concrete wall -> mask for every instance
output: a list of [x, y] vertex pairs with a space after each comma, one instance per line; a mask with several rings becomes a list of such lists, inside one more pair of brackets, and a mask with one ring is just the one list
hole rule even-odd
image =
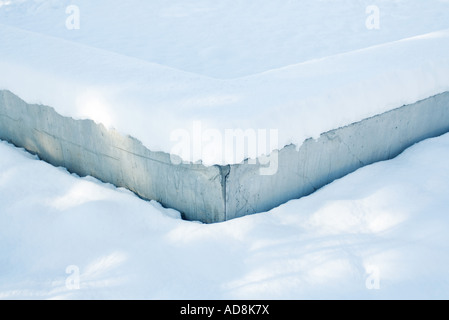
[[262, 175], [258, 173], [259, 165], [232, 165], [226, 183], [226, 197], [227, 219], [243, 216], [255, 212], [263, 212], [288, 201], [310, 194], [319, 188], [364, 166], [379, 161], [393, 158], [415, 143], [427, 138], [438, 136], [449, 131], [449, 91], [409, 105], [404, 106], [356, 123], [324, 133], [317, 140], [311, 139], [306, 140], [298, 151], [295, 145], [288, 146], [279, 151], [278, 158], [278, 172], [274, 175]]
[[143, 198], [155, 200], [165, 206], [179, 210], [186, 219], [209, 223], [223, 221], [249, 214], [265, 211], [292, 199], [307, 195], [326, 184], [363, 166], [378, 161], [392, 158], [414, 143], [449, 131], [449, 93], [447, 92], [323, 134], [318, 140], [309, 139], [298, 149], [294, 145], [284, 147], [278, 154], [278, 171], [273, 175], [260, 175], [260, 164], [243, 164], [207, 167], [195, 164], [172, 165], [169, 154], [147, 150], [138, 140], [105, 128], [89, 120], [74, 120], [60, 115], [48, 106], [27, 104], [11, 92], [3, 90], [0, 94], [0, 138], [35, 153], [42, 159], [56, 166], [62, 166], [82, 176], [91, 175], [103, 181], [131, 190]]
[[61, 166], [81, 176], [90, 175], [106, 182], [129, 189], [143, 198], [155, 200], [168, 207], [174, 208], [182, 212], [187, 219], [209, 222], [223, 221], [225, 217], [223, 184], [220, 166], [207, 167], [200, 165], [172, 165], [168, 154], [160, 152], [153, 152], [147, 149], [137, 140], [128, 136], [124, 136], [90, 120], [75, 120], [59, 115], [51, 107], [27, 104], [9, 91], [0, 91], [0, 139], [6, 140], [37, 155], [43, 160], [57, 166]]

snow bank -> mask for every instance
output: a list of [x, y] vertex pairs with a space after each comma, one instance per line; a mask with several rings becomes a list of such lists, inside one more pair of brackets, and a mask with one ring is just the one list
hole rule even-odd
[[447, 267], [449, 260], [448, 210], [449, 204], [449, 134], [417, 144], [395, 159], [365, 167], [327, 186], [308, 197], [292, 201], [268, 212], [210, 225], [183, 221], [175, 211], [163, 209], [155, 202], [145, 202], [125, 190], [101, 183], [91, 178], [79, 178], [36, 159], [28, 154], [5, 143], [0, 144], [0, 299], [326, 299], [447, 299], [449, 291]]
[[[414, 0], [406, 4], [378, 2], [385, 19], [379, 32], [365, 29], [365, 4], [349, 5], [352, 1], [309, 1], [281, 6], [278, 13], [269, 2], [256, 6], [226, 2], [214, 5], [206, 1], [198, 1], [193, 4], [132, 4], [112, 6], [101, 2], [81, 1], [78, 6], [84, 21], [79, 30], [66, 30], [66, 2], [25, 1], [1, 6], [0, 13], [4, 24], [0, 25], [0, 88], [10, 90], [29, 103], [41, 103], [54, 107], [60, 114], [78, 119], [89, 118], [137, 138], [150, 150], [175, 153], [187, 161], [203, 161], [205, 165], [238, 163], [248, 157], [254, 158], [291, 143], [300, 146], [305, 139], [386, 111], [449, 90], [449, 20], [445, 14], [448, 2], [434, 1], [434, 8]], [[210, 139], [210, 131], [224, 133], [229, 129], [277, 130], [277, 140], [264, 148], [248, 149], [245, 154], [237, 153], [235, 144], [227, 146]], [[300, 26], [313, 26], [309, 29], [298, 29], [298, 38], [292, 30], [295, 13], [309, 16]], [[220, 28], [231, 23], [231, 17], [236, 13], [234, 32], [225, 37]], [[333, 28], [342, 18], [353, 33], [343, 32], [338, 42], [333, 38], [345, 28]], [[266, 40], [262, 47], [249, 45], [248, 36]], [[330, 15], [323, 18], [332, 27], [320, 30], [324, 5]], [[248, 17], [253, 14], [253, 19], [261, 19], [254, 32], [246, 33], [255, 22]], [[295, 58], [299, 48], [316, 48]], [[200, 152], [191, 151], [194, 143], [201, 143]], [[112, 29], [103, 27], [110, 21], [116, 19]], [[228, 76], [215, 77], [224, 70], [230, 70]], [[256, 53], [258, 49], [267, 57], [259, 59]], [[249, 66], [243, 73], [235, 72], [244, 66]], [[196, 138], [198, 126], [204, 134]], [[220, 56], [227, 48], [231, 50], [225, 57]], [[188, 139], [178, 139], [181, 131]], [[166, 60], [158, 58], [168, 51]], [[222, 20], [217, 20], [217, 15], [224, 15]], [[157, 46], [161, 50], [151, 55]], [[282, 56], [279, 52], [288, 52], [288, 56]]]

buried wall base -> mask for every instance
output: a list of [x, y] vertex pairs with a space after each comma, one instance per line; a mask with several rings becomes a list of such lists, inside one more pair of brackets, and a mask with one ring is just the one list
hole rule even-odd
[[59, 115], [51, 107], [28, 104], [9, 91], [0, 90], [0, 139], [6, 140], [37, 155], [42, 159], [56, 166], [62, 166], [81, 176], [90, 175], [99, 179], [130, 190], [145, 199], [155, 200], [166, 206], [180, 211], [186, 219], [208, 223], [219, 222], [271, 209], [289, 200], [302, 197], [333, 181], [363, 166], [382, 160], [391, 159], [408, 147], [424, 139], [440, 135], [449, 131], [449, 93], [445, 92], [412, 104], [324, 133], [317, 139], [308, 139], [298, 148], [293, 145], [287, 146], [272, 155], [269, 161], [277, 161], [274, 174], [260, 175], [261, 165], [244, 163], [232, 165], [207, 167], [200, 164], [173, 164], [168, 153], [150, 151], [137, 140], [105, 128], [90, 120], [76, 120]]

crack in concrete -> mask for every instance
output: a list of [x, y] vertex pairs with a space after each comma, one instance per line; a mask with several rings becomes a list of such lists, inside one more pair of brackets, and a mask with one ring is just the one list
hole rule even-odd
[[226, 191], [227, 185], [227, 180], [230, 173], [231, 166], [229, 165], [224, 166], [218, 165], [221, 180], [220, 182], [222, 190], [222, 194], [224, 213], [224, 221], [227, 221], [227, 189]]
[[94, 151], [81, 145], [63, 138], [61, 137], [57, 137], [50, 133], [43, 130], [38, 130], [40, 129], [33, 128], [33, 130], [39, 133], [47, 135], [51, 137], [60, 143], [61, 149], [63, 149], [62, 144], [62, 142], [64, 142], [75, 146], [96, 156], [99, 155], [109, 158], [110, 158], [116, 161], [119, 161], [119, 159], [109, 155], [96, 151]]

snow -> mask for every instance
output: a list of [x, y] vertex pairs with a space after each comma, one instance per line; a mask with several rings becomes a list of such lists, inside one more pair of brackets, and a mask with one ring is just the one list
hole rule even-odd
[[[397, 107], [449, 90], [449, 2], [440, 0], [378, 1], [288, 1], [281, 5], [267, 0], [257, 2], [241, 1], [133, 1], [112, 4], [108, 1], [76, 1], [80, 16], [80, 29], [70, 30], [66, 27], [68, 1], [11, 0], [0, 2], [0, 89], [8, 89], [30, 103], [40, 103], [52, 106], [61, 114], [78, 119], [88, 118], [135, 137], [151, 150], [175, 153], [188, 162], [203, 161], [205, 165], [237, 163], [248, 157], [254, 158], [291, 143], [300, 146], [305, 139]], [[250, 148], [244, 155], [235, 151], [236, 147], [204, 139], [212, 130], [223, 135], [228, 129], [277, 130], [276, 141], [265, 148]], [[365, 26], [368, 5], [378, 6], [380, 13], [380, 28], [372, 31]], [[190, 152], [198, 125], [205, 133], [200, 136], [201, 152]], [[188, 139], [175, 140], [179, 132], [184, 132]]]
[[[0, 0], [0, 88], [12, 91], [28, 102], [52, 106], [61, 114], [78, 119], [88, 118], [140, 139], [152, 151], [179, 151], [183, 159], [207, 164], [239, 162], [246, 156], [254, 157], [291, 143], [300, 145], [303, 140], [359, 120], [449, 90], [449, 4], [448, 0], [368, 1], [338, 0], [268, 1], [205, 0], [137, 1], [120, 2], [76, 0], [80, 15], [80, 29], [66, 29], [68, 0]], [[24, 151], [0, 141], [0, 299], [311, 299], [318, 298], [393, 299], [449, 299], [449, 215], [449, 134], [416, 144], [395, 159], [365, 167], [301, 199], [293, 200], [270, 211], [216, 224], [183, 221], [175, 210], [162, 208], [156, 201], [144, 201], [128, 191], [87, 177], [81, 178], [39, 160]], [[251, 154], [224, 157], [236, 151], [216, 142], [202, 140], [214, 130], [222, 134], [228, 129], [276, 129], [278, 141]], [[191, 133], [188, 145], [199, 131], [203, 152], [183, 153], [187, 148], [172, 139], [174, 133]], [[369, 4], [380, 9], [380, 29], [368, 30], [365, 24]]]
[[98, 181], [90, 177], [80, 178], [60, 168], [56, 168], [5, 142], [0, 142], [0, 299], [445, 299], [449, 298], [449, 211], [449, 133], [415, 145], [393, 160], [381, 162], [365, 167], [301, 199], [293, 200], [270, 211], [215, 224], [182, 221], [176, 211], [163, 208], [155, 202], [145, 202], [129, 192]]
[[[199, 0], [144, 1], [134, 0], [112, 4], [105, 0], [90, 1], [86, 0], [62, 0], [54, 1], [30, 0], [22, 1], [12, 0], [0, 13], [0, 23], [133, 57], [178, 69], [218, 78], [236, 78], [314, 59], [320, 58], [444, 29], [449, 28], [447, 16], [448, 2], [439, 0], [375, 1], [369, 0], [356, 1], [348, 0], [298, 0], [276, 3], [267, 0], [251, 1], [221, 0], [217, 1]], [[366, 8], [373, 5], [378, 6], [381, 14], [380, 29], [373, 33], [364, 26], [367, 18]], [[66, 29], [66, 8], [70, 5], [78, 5], [80, 16], [80, 30], [70, 30]]]

